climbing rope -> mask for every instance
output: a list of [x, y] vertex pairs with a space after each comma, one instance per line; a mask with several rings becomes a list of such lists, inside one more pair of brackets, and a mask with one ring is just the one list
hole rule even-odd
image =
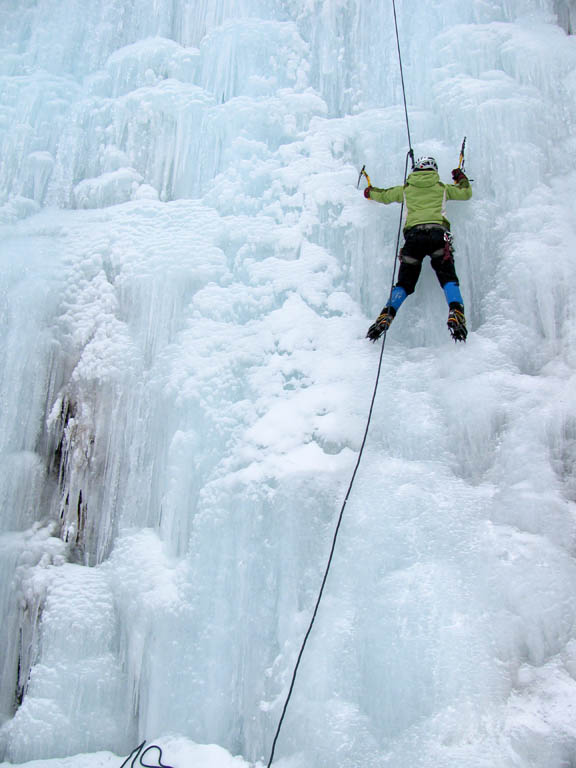
[[414, 167], [414, 159], [408, 113], [405, 84], [404, 77], [399, 34], [397, 19], [396, 5], [395, 0], [392, 0], [395, 30], [400, 73], [404, 107], [405, 117], [409, 148], [409, 152], [412, 162], [412, 167]]
[[[363, 438], [356, 462], [346, 494], [338, 516], [327, 563], [311, 619], [299, 651], [286, 698], [274, 737], [267, 768], [271, 768], [275, 753], [277, 743], [288, 707], [294, 688], [298, 672], [308, 640], [314, 625], [330, 570], [345, 509], [353, 487], [362, 458], [367, 439], [379, 384], [387, 332], [384, 330], [376, 377]], [[403, 185], [407, 183], [409, 159], [414, 167], [414, 153], [412, 147], [401, 54], [396, 12], [395, 0], [392, 0], [393, 5], [395, 29], [400, 70], [409, 149], [406, 156]], [[394, 264], [389, 296], [391, 297], [396, 277], [396, 273], [405, 204], [403, 199], [401, 206], [395, 252]], [[371, 184], [364, 166], [359, 176], [364, 175]]]
[[[124, 768], [129, 764], [131, 768], [136, 768], [136, 766], [140, 766], [140, 768], [170, 768], [172, 767], [162, 763], [162, 749], [157, 745], [151, 745], [144, 749], [146, 742], [144, 740], [140, 745], [135, 748], [121, 765], [120, 768]], [[145, 756], [153, 750], [158, 750], [158, 758], [156, 763], [148, 763], [144, 761]]]

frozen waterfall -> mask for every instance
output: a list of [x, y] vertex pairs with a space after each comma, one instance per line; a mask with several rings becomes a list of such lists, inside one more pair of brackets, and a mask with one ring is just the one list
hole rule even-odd
[[[369, 204], [355, 186], [363, 163], [377, 187], [401, 184], [407, 145], [391, 0], [0, 0], [0, 759], [41, 768], [113, 768], [144, 738], [162, 745], [165, 761], [176, 768], [240, 768], [266, 761], [296, 658], [320, 584], [337, 515], [362, 439], [380, 351], [363, 337], [389, 290], [400, 207]], [[323, 601], [277, 749], [277, 761], [285, 768], [568, 768], [576, 766], [576, 201], [576, 7], [571, 0], [396, 0], [414, 150], [435, 156], [448, 182], [464, 135], [474, 198], [449, 210], [470, 331], [467, 345], [453, 345], [446, 328], [446, 304], [428, 265], [388, 334], [373, 422]]]

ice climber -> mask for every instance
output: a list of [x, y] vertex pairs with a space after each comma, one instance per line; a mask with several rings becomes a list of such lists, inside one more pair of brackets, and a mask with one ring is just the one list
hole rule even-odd
[[405, 185], [383, 189], [369, 186], [364, 190], [364, 197], [384, 204], [405, 202], [406, 216], [404, 227], [405, 242], [399, 253], [400, 265], [397, 282], [386, 305], [367, 333], [367, 338], [375, 341], [387, 330], [406, 297], [414, 292], [421, 270], [424, 258], [429, 255], [431, 259], [431, 264], [443, 289], [449, 308], [447, 324], [454, 341], [466, 341], [467, 332], [463, 301], [455, 268], [450, 224], [445, 216], [446, 200], [469, 200], [473, 194], [470, 184], [464, 172], [459, 167], [452, 171], [453, 185], [440, 182], [436, 160], [431, 157], [423, 157], [416, 161]]

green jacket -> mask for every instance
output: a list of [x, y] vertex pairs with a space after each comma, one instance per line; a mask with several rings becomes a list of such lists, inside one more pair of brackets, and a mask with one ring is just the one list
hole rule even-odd
[[383, 189], [373, 187], [369, 188], [369, 198], [378, 202], [386, 204], [394, 202], [401, 203], [404, 198], [407, 212], [404, 229], [409, 229], [417, 225], [430, 223], [438, 224], [450, 229], [450, 224], [445, 216], [446, 200], [469, 200], [472, 195], [472, 189], [468, 180], [464, 179], [458, 184], [445, 184], [440, 181], [438, 173], [432, 170], [413, 172], [409, 175], [405, 186], [399, 186]]

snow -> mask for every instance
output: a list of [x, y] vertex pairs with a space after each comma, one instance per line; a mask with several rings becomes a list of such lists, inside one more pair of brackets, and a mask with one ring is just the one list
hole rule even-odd
[[[161, 745], [165, 764], [231, 768], [266, 763], [300, 645], [316, 600], [338, 513], [358, 456], [376, 378], [379, 350], [363, 338], [391, 286], [399, 208], [369, 204], [355, 186], [363, 163], [376, 186], [400, 184], [408, 149], [391, 6], [345, 0], [93, 0], [4, 0], [0, 17], [0, 639], [0, 760], [32, 768], [117, 767], [141, 740]], [[434, 154], [447, 182], [464, 136], [474, 198], [449, 208], [470, 332], [467, 344], [454, 346], [446, 329], [446, 302], [427, 263], [415, 294], [405, 302], [388, 335], [370, 433], [345, 516], [325, 594], [278, 744], [276, 762], [284, 768], [311, 766], [561, 768], [574, 763], [576, 687], [576, 355], [575, 351], [576, 219], [574, 155], [576, 45], [574, 8], [564, 0], [440, 0], [416, 7], [413, 0], [396, 0], [415, 155]]]
[[[163, 760], [166, 761], [166, 755], [170, 754], [172, 762], [176, 764], [191, 764], [200, 766], [204, 768], [243, 768], [246, 764], [240, 757], [232, 757], [223, 749], [215, 745], [198, 745], [184, 738], [168, 737], [153, 743], [146, 743], [144, 749], [152, 748], [152, 751], [146, 754], [145, 760], [152, 761], [160, 755], [154, 747], [162, 748]], [[72, 757], [32, 760], [27, 764], [32, 768], [72, 768], [80, 759], [83, 764], [92, 768], [110, 768], [118, 764], [118, 757], [109, 752], [102, 751], [98, 752], [88, 753]]]

